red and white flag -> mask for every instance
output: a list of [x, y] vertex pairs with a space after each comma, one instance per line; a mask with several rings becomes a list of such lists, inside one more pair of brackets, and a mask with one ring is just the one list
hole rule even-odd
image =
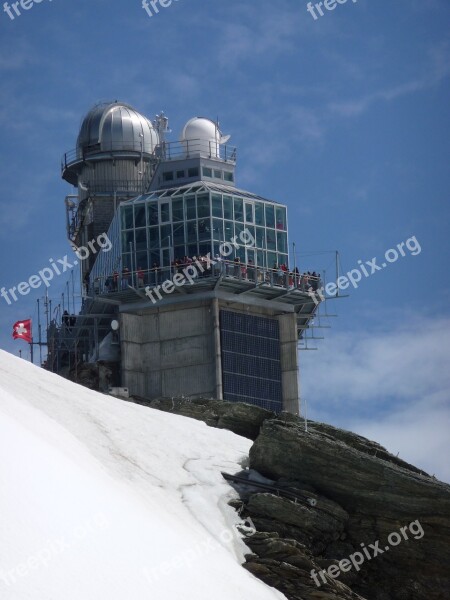
[[13, 326], [13, 331], [12, 335], [14, 339], [22, 339], [28, 343], [32, 343], [32, 319], [21, 321], [16, 322]]

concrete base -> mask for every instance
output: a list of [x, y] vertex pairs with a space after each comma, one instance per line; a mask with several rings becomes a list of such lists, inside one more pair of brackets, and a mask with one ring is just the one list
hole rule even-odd
[[283, 409], [294, 414], [299, 413], [296, 315], [291, 312], [286, 314], [246, 304], [244, 299], [230, 303], [225, 299], [187, 299], [186, 303], [151, 307], [137, 312], [120, 312], [120, 323], [122, 383], [133, 394], [153, 399], [161, 397], [208, 397], [220, 399], [222, 389], [220, 336], [217, 325], [218, 311], [223, 309], [275, 319], [279, 322], [281, 375]]

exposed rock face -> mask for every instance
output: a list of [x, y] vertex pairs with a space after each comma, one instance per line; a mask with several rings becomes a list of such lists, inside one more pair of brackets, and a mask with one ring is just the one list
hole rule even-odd
[[229, 430], [244, 437], [255, 440], [259, 433], [263, 422], [267, 419], [275, 417], [275, 413], [249, 404], [228, 402], [205, 398], [162, 398], [151, 400], [145, 398], [133, 396], [130, 401], [163, 411], [170, 412], [203, 421], [210, 426]]
[[[243, 515], [251, 518], [258, 533], [245, 541], [254, 553], [247, 558], [246, 568], [268, 583], [279, 589], [291, 600], [365, 598], [369, 600], [442, 600], [450, 598], [450, 487], [391, 455], [379, 445], [354, 434], [317, 423], [310, 423], [308, 433], [297, 417], [284, 414], [265, 422], [250, 452], [250, 467], [273, 481], [276, 487], [316, 499], [315, 505], [278, 496], [278, 491], [249, 493], [249, 487], [237, 486], [244, 502]], [[331, 568], [330, 574], [324, 574], [325, 582], [318, 576], [315, 584], [310, 572]], [[348, 560], [353, 554], [354, 562]]]

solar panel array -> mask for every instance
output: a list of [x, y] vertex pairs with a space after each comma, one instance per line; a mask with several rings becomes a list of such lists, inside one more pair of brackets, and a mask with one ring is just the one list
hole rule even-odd
[[279, 327], [278, 321], [274, 319], [222, 310], [220, 316], [222, 355], [223, 392], [225, 401], [246, 402], [277, 412], [282, 411], [282, 394]]

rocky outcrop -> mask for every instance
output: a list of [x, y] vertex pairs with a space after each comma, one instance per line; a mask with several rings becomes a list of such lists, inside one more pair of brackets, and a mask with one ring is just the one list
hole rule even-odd
[[137, 396], [132, 396], [130, 401], [159, 410], [193, 418], [204, 422], [210, 426], [229, 430], [244, 437], [255, 440], [264, 421], [275, 417], [275, 413], [255, 406], [243, 403], [235, 403], [206, 398], [160, 398], [152, 400]]
[[[365, 598], [369, 600], [442, 600], [450, 598], [449, 564], [450, 560], [450, 487], [392, 455], [379, 445], [355, 434], [317, 423], [310, 423], [306, 432], [302, 421], [295, 416], [283, 414], [264, 422], [260, 434], [250, 450], [250, 468], [272, 481], [272, 491], [251, 490], [251, 485], [236, 484], [243, 502], [242, 516], [250, 517], [258, 533], [245, 541], [253, 552], [247, 558], [246, 568], [269, 584], [281, 590], [289, 600]], [[283, 497], [284, 492], [290, 492], [291, 497]]]

